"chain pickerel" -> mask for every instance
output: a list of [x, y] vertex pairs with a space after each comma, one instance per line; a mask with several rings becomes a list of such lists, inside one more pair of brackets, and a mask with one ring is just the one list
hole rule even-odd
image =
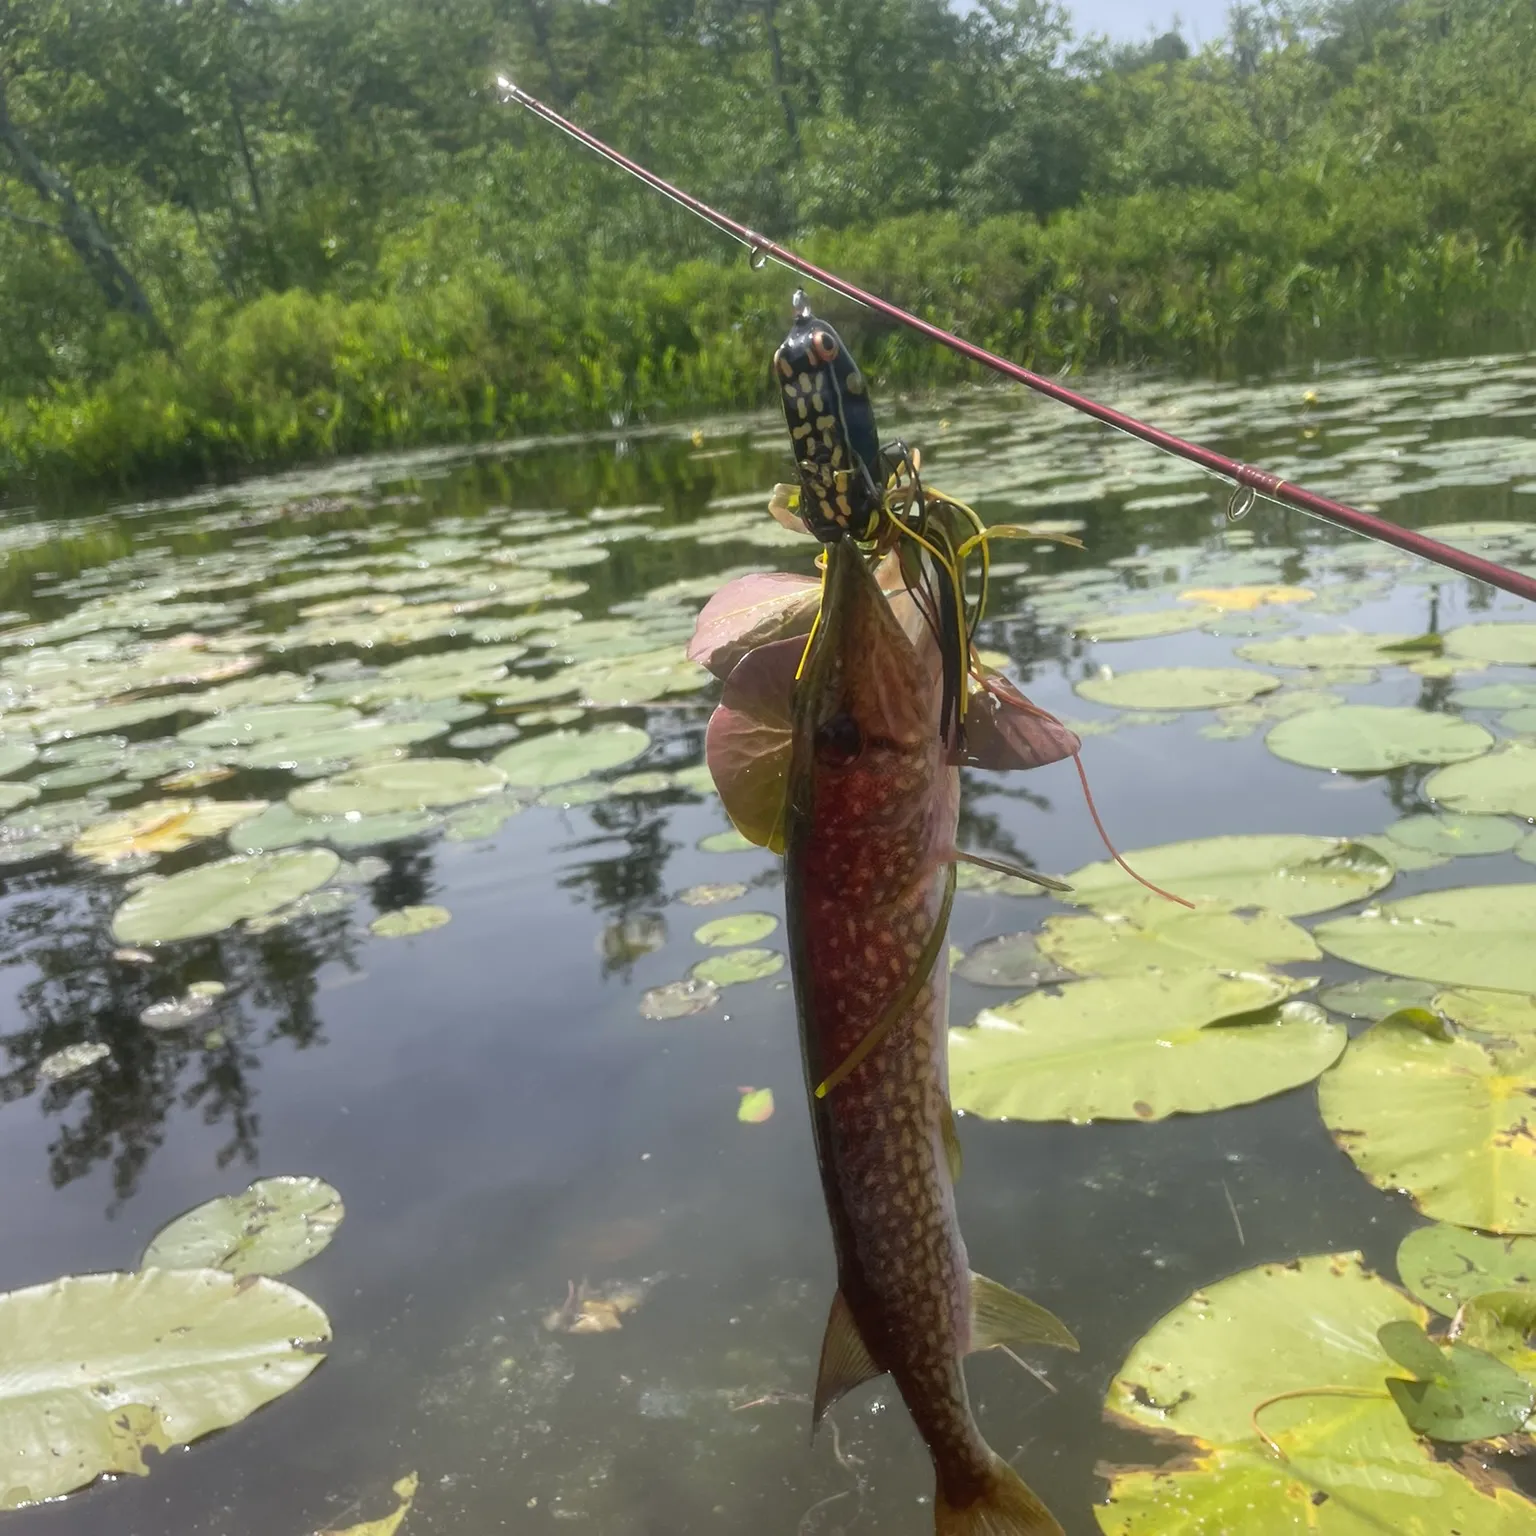
[[823, 1344], [813, 1410], [814, 1423], [848, 1389], [888, 1371], [932, 1456], [936, 1474], [935, 1525], [938, 1536], [1018, 1536], [1061, 1531], [1043, 1504], [981, 1437], [969, 1405], [961, 1363], [968, 1353], [1007, 1343], [1077, 1346], [1069, 1329], [1042, 1307], [971, 1271], [953, 1203], [959, 1153], [947, 1086], [948, 916], [953, 893], [959, 796], [958, 771], [935, 730], [943, 678], [938, 649], [908, 601], [906, 627], [851, 536], [828, 541], [820, 622], [793, 697], [784, 834], [788, 938], [820, 1174], [833, 1234], [838, 1281]]

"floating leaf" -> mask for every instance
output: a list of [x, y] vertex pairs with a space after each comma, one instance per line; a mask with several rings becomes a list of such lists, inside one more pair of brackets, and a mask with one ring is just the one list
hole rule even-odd
[[1401, 1281], [1414, 1296], [1444, 1315], [1453, 1317], [1464, 1303], [1486, 1292], [1526, 1288], [1536, 1294], [1536, 1237], [1520, 1236], [1501, 1237], [1469, 1231], [1459, 1226], [1441, 1223], [1415, 1229], [1399, 1245], [1396, 1263]]
[[1296, 715], [1277, 724], [1265, 738], [1267, 748], [1279, 758], [1310, 767], [1353, 772], [1379, 772], [1413, 763], [1436, 764], [1455, 763], [1481, 755], [1493, 745], [1494, 738], [1481, 727], [1456, 717], [1410, 708], [1347, 704]]
[[29, 740], [12, 740], [0, 742], [0, 778], [6, 777], [17, 772], [35, 761], [40, 753], [38, 747]]
[[1229, 970], [1256, 970], [1266, 965], [1318, 959], [1321, 953], [1307, 931], [1272, 911], [1239, 912], [1221, 904], [1205, 904], [1192, 910], [1164, 902], [1138, 904], [1134, 918], [1115, 913], [1089, 916], [1059, 916], [1046, 919], [1039, 947], [1050, 959], [1080, 975], [1129, 976], [1145, 971], [1212, 967]]
[[693, 937], [698, 944], [714, 947], [728, 947], [755, 944], [776, 930], [779, 921], [768, 913], [743, 913], [716, 919], [705, 923], [695, 930]]
[[39, 784], [10, 782], [0, 782], [0, 814], [39, 798], [42, 791]]
[[1246, 612], [1265, 605], [1296, 604], [1311, 601], [1316, 595], [1311, 589], [1282, 585], [1257, 585], [1223, 588], [1202, 588], [1187, 590], [1179, 594], [1179, 600], [1195, 602], [1223, 612]]
[[1341, 668], [1370, 669], [1393, 660], [1389, 648], [1414, 638], [1405, 634], [1393, 633], [1364, 634], [1349, 632], [1330, 631], [1326, 633], [1284, 637], [1276, 640], [1256, 642], [1238, 647], [1236, 654], [1243, 659], [1267, 666], [1328, 669]]
[[692, 977], [721, 987], [762, 979], [775, 974], [784, 967], [785, 957], [781, 952], [754, 947], [734, 949], [728, 953], [710, 957], [697, 963], [689, 972]]
[[188, 1026], [205, 1018], [215, 1008], [214, 998], [204, 994], [190, 992], [182, 998], [161, 1001], [148, 1006], [139, 1015], [140, 1022], [148, 1029], [166, 1031]]
[[643, 1017], [656, 1020], [682, 1017], [702, 1013], [716, 1006], [720, 997], [720, 988], [715, 982], [695, 977], [648, 989], [640, 999], [639, 1010]]
[[1490, 1438], [1520, 1429], [1536, 1400], [1536, 1389], [1513, 1370], [1484, 1351], [1457, 1342], [1442, 1348], [1415, 1322], [1401, 1318], [1381, 1325], [1378, 1340], [1392, 1358], [1415, 1374], [1412, 1380], [1389, 1376], [1386, 1385], [1411, 1429], [1438, 1440], [1457, 1443]]
[[0, 1296], [0, 1502], [0, 1510], [59, 1497], [110, 1473], [146, 1474], [145, 1449], [167, 1450], [228, 1426], [300, 1384], [319, 1364], [331, 1329], [320, 1307], [282, 1282], [262, 1277], [242, 1278], [214, 1271], [149, 1269], [135, 1274], [114, 1273], [73, 1276]]
[[1425, 1215], [1493, 1232], [1536, 1232], [1536, 1165], [1524, 1105], [1536, 1090], [1536, 1036], [1510, 1038], [1438, 1037], [1422, 1029], [1410, 1012], [1389, 1015], [1351, 1042], [1341, 1061], [1320, 1081], [1319, 1100], [1322, 1115], [1335, 1140], [1371, 1182], [1384, 1189], [1405, 1191]]
[[459, 805], [501, 791], [506, 781], [502, 773], [492, 765], [456, 759], [420, 758], [369, 765], [291, 791], [288, 802], [299, 814], [353, 818], [416, 811]]
[[526, 787], [545, 787], [573, 782], [593, 773], [615, 768], [638, 758], [651, 744], [646, 732], [627, 725], [607, 725], [583, 732], [557, 730], [516, 742], [497, 755], [491, 762], [505, 775], [507, 784]]
[[979, 985], [1026, 988], [1073, 979], [1073, 974], [1041, 952], [1034, 934], [1026, 932], [991, 938], [982, 942], [954, 963], [954, 974]]
[[1452, 629], [1445, 635], [1445, 649], [1452, 655], [1486, 663], [1525, 665], [1536, 664], [1536, 623], [1477, 623]]
[[1196, 1113], [1254, 1101], [1311, 1080], [1340, 1055], [1347, 1032], [1311, 1005], [1275, 1006], [1310, 984], [1272, 975], [1223, 972], [1207, 969], [1095, 979], [1065, 984], [1057, 994], [1032, 993], [998, 1009], [985, 1009], [970, 1028], [949, 1031], [951, 1090], [955, 1107], [990, 1118], [1085, 1121], [1095, 1119], [1156, 1120], [1175, 1113]]
[[44, 1057], [37, 1065], [38, 1076], [45, 1081], [59, 1081], [85, 1070], [110, 1056], [111, 1048], [102, 1042], [83, 1042], [62, 1048]]
[[765, 1123], [774, 1113], [774, 1101], [771, 1089], [738, 1088], [741, 1097], [736, 1116], [739, 1122], [750, 1124]]
[[695, 907], [720, 904], [736, 900], [747, 894], [748, 888], [744, 883], [701, 884], [689, 887], [678, 893], [677, 900], [682, 904]]
[[1485, 1290], [1469, 1300], [1457, 1318], [1454, 1329], [1460, 1342], [1487, 1352], [1520, 1374], [1528, 1384], [1536, 1384], [1536, 1289]]
[[136, 891], [115, 913], [112, 926], [113, 937], [121, 944], [155, 944], [217, 933], [240, 921], [276, 910], [326, 882], [341, 862], [331, 850], [310, 849], [225, 859], [171, 876]]
[[509, 795], [500, 795], [464, 806], [450, 813], [444, 821], [445, 835], [450, 841], [471, 841], [494, 835], [507, 820], [524, 808], [523, 803]]
[[1481, 685], [1464, 691], [1458, 691], [1452, 702], [1461, 707], [1508, 710], [1536, 707], [1536, 683], [1524, 682], [1501, 682]]
[[1353, 1018], [1375, 1020], [1404, 1009], [1430, 1007], [1441, 988], [1432, 983], [1394, 978], [1375, 977], [1340, 984], [1326, 988], [1319, 996], [1319, 1002], [1331, 1011]]
[[1126, 641], [1164, 636], [1196, 629], [1219, 614], [1220, 608], [1212, 605], [1198, 609], [1166, 609], [1143, 613], [1107, 614], [1082, 619], [1072, 625], [1072, 634], [1094, 642]]
[[1498, 1483], [1473, 1483], [1411, 1430], [1388, 1395], [1385, 1380], [1397, 1370], [1376, 1339], [1381, 1325], [1401, 1319], [1422, 1326], [1428, 1316], [1407, 1297], [1365, 1268], [1359, 1253], [1311, 1256], [1252, 1269], [1205, 1287], [1164, 1317], [1139, 1341], [1110, 1386], [1105, 1412], [1119, 1423], [1146, 1431], [1167, 1456], [1164, 1465], [1110, 1467], [1107, 1501], [1095, 1511], [1104, 1536], [1234, 1536], [1238, 1532], [1314, 1532], [1318, 1536], [1449, 1536], [1529, 1536], [1536, 1507]]
[[177, 851], [193, 842], [225, 832], [237, 824], [248, 821], [266, 808], [267, 802], [168, 799], [144, 803], [129, 812], [88, 826], [73, 843], [72, 852], [105, 868], [125, 860]]
[[1511, 814], [1536, 821], [1536, 745], [1510, 740], [1485, 756], [1439, 770], [1426, 781], [1423, 792], [1433, 801], [1451, 811], [1485, 814]]
[[451, 920], [451, 913], [446, 907], [428, 904], [408, 906], [382, 913], [369, 924], [370, 931], [381, 937], [409, 937], [443, 926]]
[[1480, 815], [1436, 815], [1418, 814], [1404, 818], [1387, 828], [1386, 836], [1394, 842], [1416, 850], [1453, 857], [1493, 854], [1514, 850], [1524, 834], [1524, 827], [1500, 817]]
[[[1259, 834], [1207, 838], [1129, 851], [1125, 861], [1142, 876], [1187, 899], [1227, 904], [1233, 907], [1260, 907], [1285, 916], [1302, 916], [1369, 897], [1393, 879], [1392, 864], [1375, 852], [1349, 840], [1286, 834]], [[1157, 900], [1110, 861], [1087, 865], [1065, 877], [1073, 890], [1064, 900], [1132, 912], [1144, 901]]]
[[1233, 668], [1172, 667], [1148, 669], [1086, 679], [1074, 685], [1077, 694], [1094, 702], [1129, 709], [1174, 710], [1204, 710], [1242, 702], [1281, 686], [1281, 679], [1265, 673]]
[[697, 846], [701, 851], [713, 853], [725, 853], [751, 850], [756, 846], [733, 827], [707, 835], [700, 840]]
[[152, 1239], [141, 1260], [140, 1269], [216, 1269], [235, 1276], [263, 1275], [278, 1276], [294, 1269], [327, 1248], [345, 1213], [340, 1194], [325, 1181], [309, 1176], [276, 1176], [253, 1181], [241, 1194], [216, 1198], [167, 1223]]
[[1326, 952], [1374, 970], [1458, 986], [1500, 988], [1536, 994], [1536, 948], [1530, 941], [1536, 919], [1536, 885], [1513, 884], [1454, 888], [1402, 899], [1320, 925], [1314, 935]]
[[403, 1522], [412, 1509], [419, 1484], [418, 1474], [413, 1472], [394, 1483], [392, 1490], [399, 1502], [398, 1507], [390, 1514], [375, 1520], [367, 1521], [341, 1529], [332, 1529], [322, 1532], [319, 1536], [396, 1536]]

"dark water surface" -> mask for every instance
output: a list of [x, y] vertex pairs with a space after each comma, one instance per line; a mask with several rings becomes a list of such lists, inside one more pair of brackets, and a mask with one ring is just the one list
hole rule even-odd
[[[832, 1282], [831, 1256], [804, 1105], [788, 974], [726, 989], [717, 1010], [661, 1022], [640, 1016], [639, 997], [704, 958], [692, 929], [723, 912], [783, 912], [776, 862], [764, 853], [699, 850], [726, 822], [715, 798], [675, 782], [577, 805], [531, 803], [490, 835], [453, 840], [439, 827], [342, 854], [379, 859], [350, 909], [164, 946], [150, 967], [115, 961], [110, 922], [128, 879], [43, 848], [0, 869], [0, 1291], [135, 1262], [153, 1232], [180, 1211], [268, 1174], [322, 1175], [343, 1193], [347, 1215], [328, 1251], [288, 1278], [328, 1311], [336, 1345], [315, 1376], [241, 1425], [64, 1502], [2, 1517], [15, 1536], [298, 1536], [384, 1514], [392, 1481], [415, 1469], [423, 1487], [405, 1534], [586, 1531], [612, 1536], [931, 1530], [928, 1460], [889, 1384], [856, 1394], [835, 1413], [840, 1433], [807, 1446], [808, 1395]], [[85, 710], [64, 741], [90, 734], [95, 670], [192, 633], [333, 698], [404, 656], [507, 643], [473, 627], [564, 608], [509, 675], [542, 678], [586, 621], [646, 624], [645, 650], [676, 644], [720, 572], [810, 566], [812, 546], [779, 537], [762, 506], [790, 461], [766, 417], [632, 436], [370, 461], [90, 515], [21, 510], [0, 533], [2, 741], [49, 740], [66, 676]], [[1084, 1342], [1080, 1357], [1046, 1361], [1055, 1394], [1000, 1355], [970, 1365], [979, 1421], [1076, 1536], [1093, 1531], [1099, 1460], [1146, 1459], [1146, 1447], [1099, 1418], [1106, 1384], [1136, 1339], [1195, 1287], [1264, 1261], [1355, 1247], [1387, 1272], [1412, 1207], [1372, 1189], [1330, 1142], [1311, 1086], [1248, 1108], [1142, 1126], [963, 1122], [962, 1221], [976, 1267], [1060, 1313]], [[1319, 601], [1269, 616], [1293, 633], [1429, 629], [1522, 614], [1520, 603], [1266, 505], [1229, 527], [1223, 488], [1028, 396], [978, 393], [886, 410], [883, 426], [923, 445], [930, 477], [995, 521], [1073, 520], [1087, 549], [1010, 545], [983, 638], [1040, 705], [1078, 720], [1115, 720], [1071, 691], [1101, 667], [1227, 664], [1242, 635], [1199, 632], [1098, 646], [1072, 636], [1074, 616], [1173, 605], [1180, 590], [1264, 580], [1311, 585]], [[1114, 402], [1314, 487], [1414, 525], [1536, 515], [1536, 359], [1496, 358], [1391, 370], [1345, 369], [1258, 386], [1103, 381]], [[1275, 759], [1262, 739], [1202, 736], [1209, 712], [1087, 736], [1084, 757], [1102, 814], [1122, 848], [1242, 831], [1372, 834], [1421, 804], [1421, 769], [1367, 777], [1323, 774]], [[1068, 762], [1023, 776], [971, 775], [963, 838], [1062, 873], [1103, 855]], [[668, 697], [585, 709], [570, 728], [621, 720], [650, 732], [650, 750], [599, 780], [696, 765], [714, 689], [683, 680]], [[84, 795], [95, 820], [168, 792], [133, 770], [132, 743], [161, 740], [205, 717], [190, 707], [124, 727], [114, 773], [89, 786], [52, 785], [25, 812]], [[578, 1337], [541, 1323], [579, 1281], [655, 1281], [621, 1331]], [[383, 593], [447, 616], [332, 643], [309, 606]], [[1055, 903], [964, 891], [954, 906], [955, 944], [1038, 925]], [[228, 984], [215, 1015], [181, 1032], [146, 1031], [138, 1013], [197, 978]], [[1448, 709], [1454, 682], [1397, 669], [1341, 689], [1353, 700]], [[1506, 854], [1400, 875], [1388, 894], [1529, 877], [1530, 865]], [[376, 913], [426, 901], [451, 909], [449, 925], [407, 940], [372, 936]], [[298, 779], [236, 760], [237, 774], [194, 794], [280, 801]], [[112, 1055], [56, 1084], [36, 1072], [49, 1052], [93, 1040]], [[459, 732], [572, 701], [493, 706], [494, 686], [448, 728]], [[726, 907], [681, 906], [675, 893], [699, 882], [740, 880], [749, 894]], [[738, 1087], [772, 1087], [778, 1112], [761, 1126], [737, 1123]], [[222, 836], [160, 859], [163, 874], [229, 854]], [[955, 1022], [1012, 995], [956, 981]], [[443, 702], [408, 693], [381, 708], [418, 719]], [[489, 760], [438, 735], [410, 751]], [[659, 949], [626, 956], [623, 936], [665, 931]], [[1359, 973], [1329, 959], [1304, 970], [1334, 979]], [[548, 596], [527, 572], [549, 553]]]

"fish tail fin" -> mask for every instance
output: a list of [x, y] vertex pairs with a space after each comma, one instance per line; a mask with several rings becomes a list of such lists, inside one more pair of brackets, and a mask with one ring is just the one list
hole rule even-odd
[[1011, 1467], [994, 1453], [991, 1457], [988, 1479], [981, 1493], [965, 1505], [951, 1504], [941, 1485], [935, 1496], [935, 1536], [1064, 1536], [1062, 1528], [1044, 1505]]

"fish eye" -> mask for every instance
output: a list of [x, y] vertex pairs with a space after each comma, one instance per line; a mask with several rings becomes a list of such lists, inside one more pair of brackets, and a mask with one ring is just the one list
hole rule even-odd
[[840, 712], [822, 725], [816, 732], [815, 741], [816, 756], [824, 765], [832, 767], [847, 767], [857, 760], [863, 749], [863, 736], [857, 721], [846, 712]]
[[835, 360], [839, 353], [838, 341], [830, 332], [822, 330], [813, 333], [811, 340], [812, 353], [821, 361], [828, 362]]

